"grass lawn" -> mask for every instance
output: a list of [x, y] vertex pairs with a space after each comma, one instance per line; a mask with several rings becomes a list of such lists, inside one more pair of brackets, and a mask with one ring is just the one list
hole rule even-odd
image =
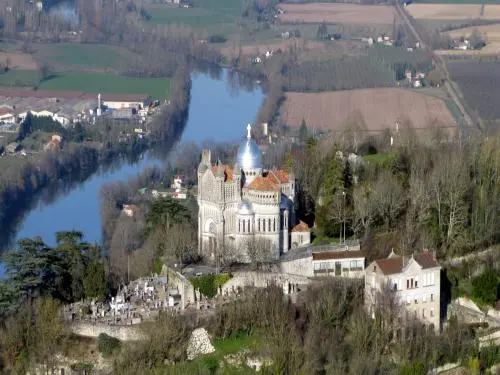
[[[222, 340], [220, 339], [215, 339], [211, 341], [215, 349], [214, 353], [204, 356], [192, 361], [181, 362], [169, 368], [170, 372], [169, 373], [189, 374], [206, 373], [214, 373], [221, 365], [225, 355], [234, 354], [246, 349], [257, 349], [261, 344], [263, 337], [257, 333], [252, 335], [242, 334], [238, 334]], [[242, 368], [230, 367], [223, 373], [236, 375], [252, 373], [246, 368]]]
[[7, 72], [0, 74], [0, 86], [36, 86], [39, 81], [39, 74], [37, 71], [23, 70], [10, 70]]
[[166, 78], [149, 78], [127, 77], [114, 74], [87, 73], [85, 72], [68, 72], [50, 78], [41, 82], [39, 86], [40, 90], [55, 90], [82, 91], [92, 93], [143, 93], [151, 95], [152, 98], [159, 99], [165, 99], [168, 97], [170, 88], [170, 79]]
[[123, 49], [114, 46], [93, 44], [44, 44], [42, 45], [37, 45], [34, 57], [38, 60], [43, 61], [56, 66], [69, 67], [83, 67], [89, 69], [107, 69], [115, 67], [119, 64], [122, 64], [124, 59], [134, 54]]
[[364, 161], [370, 163], [379, 165], [385, 167], [389, 167], [395, 158], [397, 153], [393, 152], [389, 152], [391, 153], [380, 153], [369, 155], [367, 155], [363, 156]]

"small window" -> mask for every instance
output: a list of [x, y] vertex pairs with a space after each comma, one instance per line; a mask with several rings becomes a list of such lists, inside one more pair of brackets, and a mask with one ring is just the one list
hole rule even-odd
[[375, 266], [374, 264], [373, 271], [374, 272], [376, 272], [377, 268], [376, 264]]
[[425, 318], [425, 315], [426, 311], [424, 307], [422, 310], [422, 317]]
[[407, 279], [407, 289], [410, 289], [410, 281], [411, 280]]
[[434, 317], [434, 310], [432, 307], [430, 310], [430, 316], [433, 317]]
[[430, 296], [430, 301], [433, 302], [434, 301], [434, 297], [432, 293]]

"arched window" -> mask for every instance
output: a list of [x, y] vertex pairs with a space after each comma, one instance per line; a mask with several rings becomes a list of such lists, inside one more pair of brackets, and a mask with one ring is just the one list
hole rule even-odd
[[247, 224], [248, 232], [249, 234], [251, 232], [250, 227], [250, 221], [249, 219]]
[[261, 229], [261, 226], [260, 217], [257, 222], [258, 224], [258, 230], [260, 233]]
[[274, 218], [273, 225], [273, 230], [275, 233], [276, 229], [276, 218]]
[[242, 223], [242, 232], [245, 233], [245, 224], [243, 220]]
[[269, 217], [268, 222], [268, 232], [271, 232], [271, 220]]

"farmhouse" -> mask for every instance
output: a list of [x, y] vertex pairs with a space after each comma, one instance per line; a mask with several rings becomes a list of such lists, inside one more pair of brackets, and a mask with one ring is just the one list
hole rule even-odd
[[151, 104], [151, 97], [146, 94], [103, 94], [102, 96], [104, 105], [112, 109], [118, 109], [133, 108], [138, 109], [142, 108]]
[[395, 298], [402, 309], [401, 316], [403, 320], [417, 319], [427, 324], [431, 329], [440, 330], [440, 275], [441, 267], [437, 262], [434, 254], [426, 250], [407, 258], [396, 256], [393, 251], [387, 258], [374, 261], [365, 269], [365, 303], [367, 307], [373, 314], [378, 308], [383, 308], [380, 303], [386, 293], [390, 293], [390, 297]]
[[130, 204], [125, 204], [127, 205], [123, 205], [122, 211], [126, 216], [130, 217], [134, 217], [138, 210], [138, 208], [136, 205]]

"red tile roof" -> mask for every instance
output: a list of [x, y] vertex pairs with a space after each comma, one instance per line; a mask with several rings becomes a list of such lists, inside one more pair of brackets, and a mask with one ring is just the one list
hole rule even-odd
[[387, 275], [401, 273], [403, 269], [403, 258], [398, 256], [393, 256], [393, 257], [385, 259], [375, 260], [376, 264], [385, 275]]
[[264, 177], [260, 176], [256, 177], [248, 186], [249, 190], [270, 191], [277, 191], [281, 190], [279, 185], [273, 177], [268, 174]]
[[5, 107], [1, 107], [0, 110], [0, 116], [2, 116], [8, 114], [12, 114], [14, 113], [12, 109]]
[[336, 251], [324, 252], [312, 253], [313, 260], [329, 260], [336, 259], [357, 258], [361, 258], [366, 257], [365, 253], [362, 251], [356, 250], [358, 251], [355, 250], [351, 251]]
[[439, 265], [435, 258], [433, 254], [427, 251], [424, 251], [414, 255], [414, 258], [417, 263], [424, 269], [429, 268], [438, 267]]
[[[399, 273], [403, 272], [403, 258], [399, 256], [393, 256], [386, 259], [376, 260], [376, 264], [380, 267], [380, 269], [383, 273], [387, 275]], [[440, 266], [434, 257], [432, 253], [425, 251], [413, 255], [413, 259], [424, 269]], [[409, 256], [406, 260], [410, 260]]]
[[309, 229], [307, 224], [302, 221], [298, 221], [300, 222], [292, 229], [292, 232], [309, 232]]
[[214, 175], [216, 175], [218, 171], [218, 168], [221, 168], [223, 171], [225, 177], [225, 181], [228, 182], [234, 181], [233, 180], [233, 172], [231, 168], [227, 165], [221, 164], [222, 165], [218, 165], [212, 166], [212, 171]]
[[289, 175], [286, 171], [282, 170], [277, 170], [275, 171], [274, 172], [276, 176], [277, 176], [281, 183], [289, 183]]

